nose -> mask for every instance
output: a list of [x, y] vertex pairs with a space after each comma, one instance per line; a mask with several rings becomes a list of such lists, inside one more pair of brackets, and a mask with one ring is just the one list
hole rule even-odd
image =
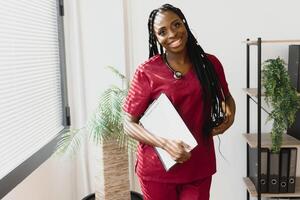
[[176, 37], [177, 33], [177, 30], [174, 30], [170, 29], [168, 37], [171, 38], [172, 38]]

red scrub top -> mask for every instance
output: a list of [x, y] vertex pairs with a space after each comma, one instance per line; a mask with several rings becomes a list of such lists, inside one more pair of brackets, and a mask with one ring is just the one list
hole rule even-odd
[[[203, 133], [203, 127], [207, 114], [204, 109], [203, 90], [192, 67], [179, 81], [173, 78], [173, 73], [166, 65], [160, 55], [156, 55], [145, 62], [138, 67], [132, 80], [128, 95], [123, 106], [124, 111], [136, 117], [141, 117], [151, 102], [157, 98], [162, 93], [166, 94], [195, 138], [198, 144], [191, 152], [191, 158], [187, 161], [181, 164], [177, 164], [167, 171], [164, 168], [160, 160], [153, 147], [142, 143], [139, 144], [137, 154], [136, 172], [139, 177], [145, 180], [169, 183], [182, 183], [189, 182], [209, 176], [216, 172], [216, 164], [214, 146], [212, 136], [208, 140], [204, 140]], [[222, 65], [214, 55], [206, 54], [214, 66], [224, 93], [225, 97], [229, 94], [228, 86], [225, 77]]]

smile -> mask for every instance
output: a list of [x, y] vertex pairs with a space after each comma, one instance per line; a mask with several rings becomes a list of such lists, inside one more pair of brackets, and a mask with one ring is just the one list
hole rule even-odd
[[182, 40], [180, 39], [173, 41], [169, 43], [169, 45], [171, 48], [175, 48], [180, 46], [182, 44]]

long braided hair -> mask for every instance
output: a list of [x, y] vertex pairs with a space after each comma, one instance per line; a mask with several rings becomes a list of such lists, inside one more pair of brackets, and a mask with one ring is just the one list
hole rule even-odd
[[[204, 89], [204, 96], [205, 102], [207, 106], [203, 107], [209, 110], [203, 110], [208, 115], [207, 120], [203, 128], [204, 136], [208, 137], [213, 127], [217, 126], [223, 121], [224, 113], [222, 109], [221, 100], [225, 98], [216, 73], [214, 67], [192, 33], [184, 16], [180, 9], [173, 6], [169, 4], [164, 4], [159, 8], [152, 11], [149, 17], [148, 23], [149, 39], [149, 58], [153, 56], [158, 54], [163, 55], [164, 51], [163, 46], [159, 44], [156, 38], [153, 25], [157, 13], [167, 11], [172, 11], [180, 17], [184, 24], [188, 34], [187, 49], [188, 55], [193, 65], [198, 79], [200, 83]], [[157, 50], [159, 45], [160, 51]]]

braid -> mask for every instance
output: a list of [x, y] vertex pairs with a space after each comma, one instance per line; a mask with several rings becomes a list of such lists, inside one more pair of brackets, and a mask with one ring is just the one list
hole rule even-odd
[[149, 41], [149, 58], [157, 54], [158, 54], [157, 41], [155, 37], [154, 30], [153, 26], [155, 17], [159, 10], [158, 9], [154, 9], [156, 10], [153, 10], [150, 14], [148, 22]]
[[[208, 113], [208, 120], [205, 124], [204, 129], [204, 134], [208, 137], [213, 127], [218, 126], [223, 119], [224, 113], [222, 110], [221, 99], [225, 99], [223, 93], [219, 80], [213, 65], [208, 58], [204, 51], [198, 43], [196, 39], [192, 33], [184, 16], [180, 9], [173, 6], [169, 4], [164, 4], [159, 8], [152, 11], [149, 17], [148, 23], [149, 39], [149, 58], [155, 55], [159, 54], [158, 50], [157, 43], [153, 26], [156, 14], [159, 12], [162, 12], [170, 10], [179, 16], [182, 20], [186, 28], [188, 33], [188, 37], [187, 46], [188, 55], [193, 65], [198, 79], [204, 90], [204, 94], [203, 97], [207, 106], [203, 106], [205, 107], [204, 113]], [[160, 47], [160, 54], [163, 54], [163, 48], [161, 44]]]

